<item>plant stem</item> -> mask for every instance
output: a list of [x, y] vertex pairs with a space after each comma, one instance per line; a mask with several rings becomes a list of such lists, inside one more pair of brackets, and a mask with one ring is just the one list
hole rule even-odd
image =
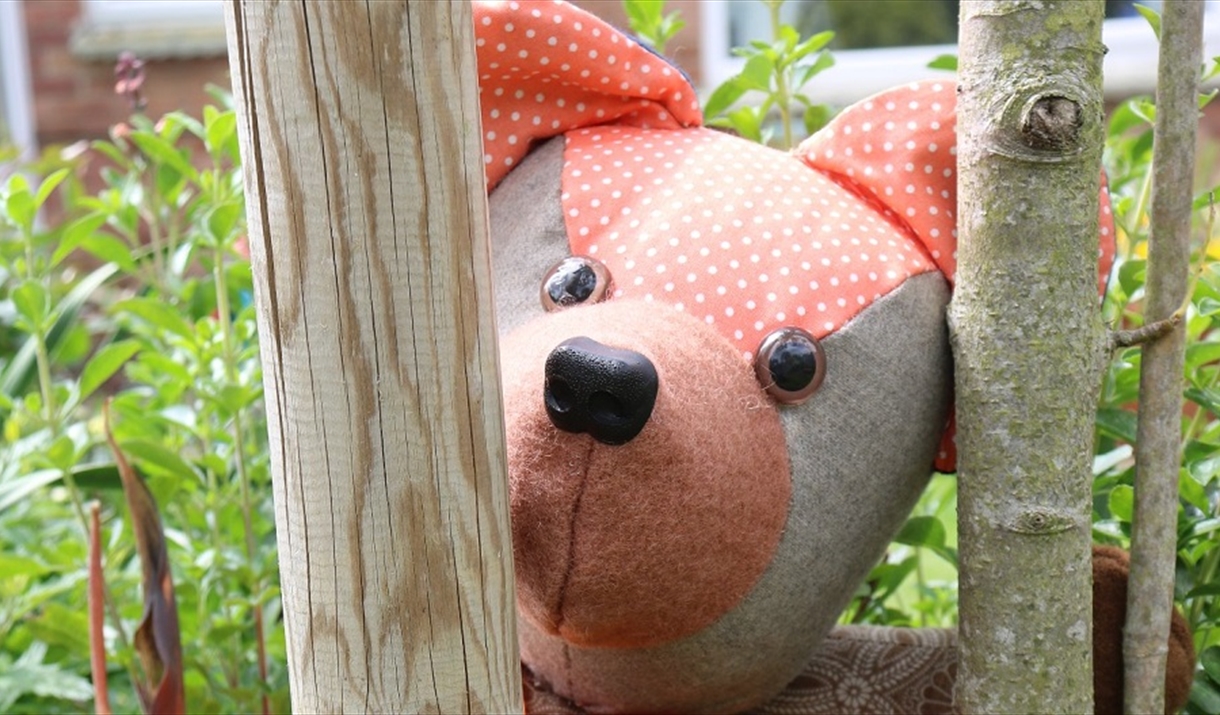
[[[244, 454], [245, 443], [241, 412], [234, 413], [232, 422], [235, 460], [241, 491], [241, 502], [247, 562], [253, 575], [258, 573], [256, 561], [256, 544], [253, 523], [250, 481]], [[236, 384], [238, 379], [233, 342], [233, 334], [225, 271], [225, 251], [223, 246], [218, 246], [215, 253], [214, 268], [217, 297], [217, 307], [223, 346], [223, 359], [227, 380], [232, 384]], [[262, 614], [258, 601], [258, 596], [262, 590], [261, 578], [256, 575], [252, 588], [255, 599], [253, 606], [258, 663], [261, 684], [265, 684], [267, 677], [266, 648]], [[268, 697], [264, 694], [261, 699], [264, 714], [270, 710]]]
[[[774, 70], [776, 85], [776, 101], [783, 130], [783, 150], [790, 150], [793, 145], [793, 136], [791, 124], [791, 99], [789, 94], [785, 72], [788, 61], [782, 58], [777, 63]], [[782, 24], [780, 10], [783, 3], [782, 0], [767, 2], [770, 12], [773, 40], [777, 41], [781, 39], [780, 30]]]
[[[58, 433], [58, 422], [55, 418], [56, 408], [52, 386], [49, 356], [43, 324], [32, 325], [31, 337], [35, 339], [35, 349], [40, 388], [43, 404], [43, 417], [55, 437]], [[40, 276], [35, 269], [35, 252], [32, 232], [26, 228], [22, 228], [22, 236], [26, 257], [26, 270], [28, 280], [41, 282], [48, 296], [51, 290], [46, 275]], [[81, 509], [82, 523], [88, 534], [88, 522], [84, 518]]]

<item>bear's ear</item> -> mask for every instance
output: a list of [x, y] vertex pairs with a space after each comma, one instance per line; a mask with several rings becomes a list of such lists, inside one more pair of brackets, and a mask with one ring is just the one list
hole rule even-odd
[[[955, 279], [957, 235], [956, 176], [956, 84], [952, 80], [918, 82], [891, 89], [852, 105], [798, 147], [795, 154], [808, 165], [824, 173], [848, 189], [873, 202], [889, 221], [904, 228], [914, 237], [952, 285]], [[1100, 192], [1098, 290], [1103, 296], [1115, 254], [1115, 230], [1104, 172]], [[951, 414], [933, 467], [942, 473], [956, 470], [953, 418]]]
[[[910, 230], [952, 284], [955, 275], [957, 226], [956, 187], [956, 82], [944, 80], [916, 82], [881, 93], [848, 107], [829, 124], [800, 145], [795, 153], [807, 164], [822, 171], [858, 193], [877, 202], [885, 216]], [[1115, 233], [1108, 192], [1103, 173], [1099, 215], [1099, 291], [1103, 292], [1115, 254]]]
[[873, 199], [888, 219], [909, 229], [952, 284], [955, 267], [956, 229], [956, 106], [955, 83], [948, 81], [914, 83], [889, 90], [850, 106], [799, 146], [795, 153], [807, 164], [820, 170], [867, 198]]
[[611, 123], [647, 128], [672, 129], [701, 125], [702, 117], [695, 90], [681, 71], [621, 31], [585, 11], [564, 3], [499, 2], [476, 2], [473, 7], [486, 174], [489, 192], [528, 152], [532, 144], [576, 128]]

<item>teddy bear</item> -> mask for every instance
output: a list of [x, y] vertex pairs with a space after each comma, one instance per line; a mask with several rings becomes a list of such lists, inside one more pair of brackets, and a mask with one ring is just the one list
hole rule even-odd
[[[952, 470], [951, 361], [945, 318], [955, 266], [955, 88], [948, 79], [901, 86], [851, 106], [793, 152], [782, 152], [703, 126], [696, 92], [680, 68], [596, 17], [564, 2], [476, 2], [474, 12], [507, 445], [520, 648], [530, 712], [952, 712], [955, 640], [952, 631], [835, 626], [837, 618], [907, 518], [934, 468]], [[1121, 610], [1125, 608], [1125, 553], [1104, 550], [1095, 556], [1099, 713], [1121, 696], [1121, 676], [1102, 657], [1121, 650]], [[1175, 625], [1168, 708], [1182, 706], [1194, 666], [1189, 634], [1180, 620]], [[1103, 191], [1101, 244], [1112, 244], [1112, 222]], [[1111, 265], [1112, 250], [1101, 251], [1099, 286]]]

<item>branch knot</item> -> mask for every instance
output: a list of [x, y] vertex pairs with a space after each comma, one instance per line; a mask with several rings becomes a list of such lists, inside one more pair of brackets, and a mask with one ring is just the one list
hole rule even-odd
[[1083, 123], [1082, 111], [1078, 103], [1065, 97], [1053, 95], [1041, 96], [1028, 108], [1021, 119], [1021, 135], [1023, 143], [1032, 149], [1046, 151], [1063, 151], [1075, 147], [1078, 141]]

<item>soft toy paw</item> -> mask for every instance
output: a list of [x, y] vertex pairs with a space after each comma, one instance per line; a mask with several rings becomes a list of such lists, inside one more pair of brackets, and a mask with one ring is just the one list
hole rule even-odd
[[[563, 3], [476, 3], [475, 15], [506, 422], [521, 654], [536, 693], [593, 712], [741, 712], [806, 688], [811, 661], [831, 664], [838, 706], [868, 709], [859, 664], [893, 649], [927, 656], [924, 679], [905, 680], [907, 696], [951, 702], [952, 681], [939, 666], [952, 651], [951, 635], [890, 631], [832, 631], [835, 620], [913, 508], [934, 465], [951, 469], [951, 363], [944, 316], [953, 276], [955, 237], [954, 85], [946, 81], [898, 88], [851, 107], [790, 154], [702, 127], [695, 91], [677, 68], [593, 16]], [[819, 712], [824, 692], [792, 712]], [[1111, 228], [1107, 207], [1101, 217], [1103, 235]]]

